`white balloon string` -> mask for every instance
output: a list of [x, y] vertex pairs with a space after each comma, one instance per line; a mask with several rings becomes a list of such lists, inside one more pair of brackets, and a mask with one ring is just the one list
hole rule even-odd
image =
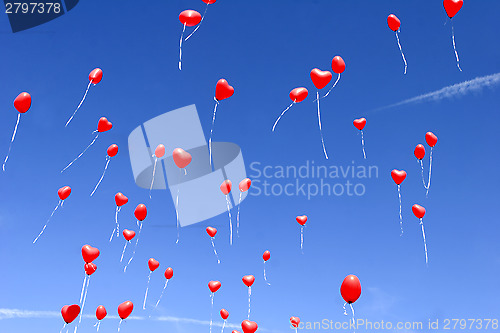
[[355, 324], [355, 314], [354, 309], [352, 303], [349, 303], [352, 313], [352, 321], [354, 327]]
[[176, 210], [177, 228], [177, 234], [176, 245], [179, 241], [180, 231], [179, 216], [178, 209], [179, 191], [179, 187], [177, 190], [176, 200], [176, 204], [175, 208]]
[[21, 113], [18, 113], [17, 120], [14, 130], [9, 147], [8, 152], [5, 159], [2, 168], [4, 172], [5, 170], [5, 166], [7, 162], [11, 151], [12, 145], [14, 141], [17, 131], [20, 120]]
[[321, 138], [323, 149], [326, 159], [328, 159], [328, 157], [324, 142], [322, 131], [321, 117], [320, 110], [319, 91], [317, 91], [317, 110], [319, 127]]
[[144, 299], [143, 306], [144, 311], [146, 308], [146, 304], [148, 292], [151, 276], [151, 272], [152, 274], [151, 270], [148, 276], [148, 279], [147, 286]]
[[429, 188], [430, 190], [431, 180], [432, 163], [432, 159], [433, 147], [431, 147], [430, 152], [429, 172], [428, 179], [428, 183], [426, 189], [426, 197], [428, 196]]
[[99, 332], [100, 325], [100, 321], [99, 320], [97, 324], [97, 328], [96, 332]]
[[213, 248], [215, 254], [219, 265], [220, 263], [220, 261], [215, 247], [213, 239], [214, 240], [213, 236], [212, 238], [211, 236], [211, 241]]
[[76, 114], [79, 109], [83, 103], [86, 97], [90, 87], [92, 83], [92, 81], [90, 81], [87, 87], [84, 95], [81, 101], [74, 112], [65, 125], [66, 128]]
[[423, 240], [424, 244], [425, 257], [426, 261], [426, 265], [428, 266], [428, 255], [427, 251], [426, 240], [424, 226], [422, 218], [420, 218], [420, 223], [422, 231]]
[[[328, 92], [322, 97], [320, 98], [322, 99], [327, 97], [335, 87], [339, 81], [341, 76], [341, 75], [339, 72], [337, 79]], [[318, 95], [317, 99], [320, 99]]]
[[398, 189], [399, 203], [399, 214], [400, 224], [401, 232], [400, 236], [404, 235], [403, 234], [403, 230], [402, 213], [402, 207], [401, 194], [400, 185], [398, 185]]
[[85, 273], [84, 279], [81, 291], [80, 302], [79, 300], [80, 305], [83, 299], [83, 296], [85, 288], [86, 282], [88, 275]]
[[226, 325], [226, 321], [225, 319], [222, 326], [222, 330], [221, 333], [225, 332], [224, 331], [225, 325]]
[[60, 333], [62, 333], [62, 332], [66, 326], [68, 324], [65, 323], [60, 331]]
[[398, 34], [398, 31], [395, 32], [395, 33], [397, 40], [398, 45], [403, 59], [405, 68], [404, 69], [404, 74], [408, 73], [407, 72], [407, 63], [401, 46]]
[[180, 45], [179, 62], [178, 64], [179, 70], [182, 70], [182, 49], [183, 35], [185, 31], [186, 25], [187, 24], [184, 24], [180, 39]]
[[421, 168], [421, 172], [423, 185], [426, 190], [427, 188], [427, 187], [424, 176], [424, 171], [423, 162], [422, 160], [418, 160], [420, 164]]
[[59, 206], [63, 206], [62, 205], [63, 200], [60, 200], [58, 204], [56, 206], [52, 212], [50, 216], [46, 222], [46, 223], [37, 237], [34, 239], [33, 244], [35, 244], [40, 237], [42, 235], [50, 220], [51, 219], [58, 208]]
[[237, 216], [237, 236], [239, 239], [239, 224], [240, 226], [239, 220], [240, 212], [240, 208], [242, 197], [242, 192], [240, 192], [238, 205]]
[[121, 206], [117, 206], [115, 212], [115, 224], [116, 224], [115, 228], [112, 233], [109, 242], [110, 240], [110, 243], [113, 238], [116, 229], [116, 231], [117, 239], [119, 236], [119, 230], [120, 228], [118, 220], [118, 213], [120, 212], [121, 208]]
[[120, 332], [121, 322], [122, 324], [123, 319], [121, 319], [118, 326], [118, 332]]
[[230, 236], [230, 245], [232, 245], [233, 233], [232, 221], [230, 209], [230, 204], [228, 195], [226, 195], [226, 197], [227, 209], [229, 218]]
[[203, 21], [207, 11], [208, 7], [210, 3], [207, 3], [207, 7], [206, 5], [205, 11], [200, 21], [197, 26], [194, 30], [189, 36], [185, 38], [185, 41], [187, 41], [198, 29], [201, 25], [201, 24]]
[[265, 281], [268, 285], [272, 285], [267, 281], [266, 270], [266, 261], [264, 261], [264, 279]]
[[140, 236], [142, 229], [143, 224], [141, 221], [140, 226], [140, 228], [138, 234], [136, 238], [136, 241], [132, 255], [128, 262], [124, 268], [124, 271], [125, 273], [128, 266], [132, 261], [134, 258], [136, 251]]
[[250, 309], [251, 293], [251, 287], [248, 287], [248, 316], [247, 318], [249, 321], [250, 317], [250, 311], [251, 307]]
[[85, 291], [81, 307], [79, 322], [80, 325], [81, 321], [85, 304], [88, 290], [88, 288], [90, 280], [90, 276], [88, 276], [87, 281], [86, 288], [85, 286]]
[[167, 279], [164, 286], [164, 287], [156, 304], [154, 309], [156, 309], [160, 302], [162, 298], [167, 287], [168, 281]]
[[294, 100], [281, 114], [277, 119], [274, 124], [272, 130], [272, 132], [274, 132], [275, 128], [277, 125], [279, 121], [282, 117], [296, 102]]
[[130, 242], [128, 240], [127, 242], [126, 240], [125, 245], [123, 249], [120, 261], [121, 263], [123, 260], [124, 254], [128, 243]]
[[362, 148], [364, 159], [366, 159], [365, 146], [363, 134], [363, 132], [361, 129], [360, 133], [361, 131], [361, 138]]
[[300, 245], [302, 254], [304, 253], [303, 250], [303, 238], [304, 238], [303, 236], [304, 226], [301, 226], [301, 230]]
[[158, 159], [155, 155], [153, 155], [155, 159], [154, 163], [154, 167], [153, 172], [152, 179], [150, 187], [149, 196], [151, 200], [151, 192], [153, 187], [155, 175], [156, 167]]
[[214, 99], [216, 103], [214, 109], [212, 123], [210, 135], [209, 142], [209, 156], [210, 164], [212, 167], [212, 144], [211, 146], [213, 132], [216, 115], [217, 107], [219, 105], [219, 101], [214, 97]]
[[68, 168], [77, 160], [94, 144], [99, 135], [98, 133], [93, 140], [84, 150], [80, 155], [79, 155], [70, 163], [61, 171], [61, 173], [65, 171]]
[[451, 18], [452, 28], [452, 41], [455, 54], [456, 58], [457, 66], [460, 71], [462, 71], [461, 67], [460, 66], [460, 62], [458, 54], [456, 48], [454, 32], [454, 28], [453, 21]]
[[102, 181], [104, 177], [110, 161], [110, 157], [108, 156], [106, 156], [106, 162], [104, 170], [99, 180], [94, 189], [90, 195], [90, 196], [94, 196], [93, 195], [99, 186]]
[[214, 293], [211, 293], [211, 307], [210, 324], [210, 333], [212, 332], [213, 316], [214, 297]]
[[347, 303], [346, 301], [343, 305], [344, 315], [347, 315], [346, 308]]

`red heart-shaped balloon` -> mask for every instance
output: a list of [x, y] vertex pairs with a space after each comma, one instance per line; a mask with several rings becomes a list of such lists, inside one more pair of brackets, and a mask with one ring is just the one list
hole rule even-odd
[[15, 98], [14, 102], [14, 106], [19, 113], [24, 113], [28, 111], [30, 109], [31, 105], [31, 96], [30, 94], [26, 92], [22, 92]]
[[84, 245], [82, 248], [82, 256], [84, 260], [86, 263], [90, 263], [92, 262], [99, 257], [100, 253], [100, 251], [96, 248], [93, 247], [89, 245]]
[[332, 73], [328, 71], [322, 71], [317, 68], [315, 68], [311, 71], [310, 76], [313, 83], [316, 87], [317, 89], [321, 89], [323, 88], [331, 81], [332, 77]]
[[332, 63], [331, 65], [333, 72], [337, 73], [335, 74], [340, 74], [344, 72], [346, 67], [345, 63], [342, 57], [338, 56], [336, 56], [332, 59]]
[[210, 281], [208, 284], [208, 286], [211, 292], [214, 293], [219, 290], [221, 286], [221, 282], [219, 281]]
[[270, 251], [266, 250], [263, 254], [263, 259], [264, 261], [268, 261], [269, 260], [271, 255], [270, 256]]
[[425, 148], [422, 144], [418, 144], [415, 149], [414, 152], [415, 157], [420, 160], [422, 160], [425, 156]]
[[80, 306], [78, 305], [74, 304], [72, 305], [66, 305], [62, 307], [61, 312], [64, 321], [68, 324], [75, 320], [78, 316], [80, 312]]
[[400, 26], [400, 21], [394, 14], [390, 14], [387, 19], [387, 22], [390, 29], [396, 32], [397, 31], [399, 30]]
[[248, 287], [251, 287], [253, 284], [255, 280], [255, 277], [252, 275], [247, 275], [242, 278], [243, 283]]
[[115, 193], [115, 201], [117, 206], [120, 207], [128, 203], [128, 199], [125, 195], [120, 192], [119, 191], [116, 195]]
[[405, 179], [407, 175], [405, 171], [403, 170], [399, 170], [395, 169], [391, 171], [391, 175], [394, 181], [397, 185], [400, 185]]
[[131, 301], [127, 301], [122, 303], [118, 306], [118, 311], [119, 317], [123, 320], [125, 319], [132, 313], [133, 309], [133, 304]]
[[67, 186], [63, 186], [65, 187], [61, 187], [58, 191], [58, 195], [61, 200], [64, 200], [68, 198], [71, 193], [71, 187]]
[[350, 304], [353, 303], [360, 297], [361, 293], [361, 285], [359, 279], [354, 275], [348, 275], [343, 281], [340, 289], [341, 295], [346, 302]]
[[447, 14], [450, 18], [452, 18], [456, 15], [463, 5], [463, 0], [444, 0], [443, 3], [443, 5]]
[[235, 330], [233, 330], [232, 333], [241, 333], [239, 331]]
[[165, 270], [164, 275], [167, 280], [168, 280], [172, 278], [173, 276], [173, 269], [170, 267], [169, 267]]
[[217, 229], [212, 227], [207, 227], [206, 230], [207, 234], [211, 237], [215, 237], [215, 236], [217, 233]]
[[89, 77], [89, 81], [90, 81], [94, 84], [95, 84], [99, 83], [102, 79], [103, 73], [101, 69], [100, 68], [96, 68], [90, 72]]
[[290, 319], [291, 325], [296, 328], [298, 327], [300, 323], [300, 319], [297, 317], [292, 316]]
[[143, 204], [139, 204], [136, 208], [134, 212], [134, 214], [137, 220], [142, 221], [147, 217], [147, 209], [145, 205]]
[[180, 22], [184, 25], [191, 27], [196, 25], [200, 23], [202, 18], [200, 13], [194, 10], [185, 10], [180, 13], [179, 18]]
[[289, 96], [292, 101], [296, 103], [302, 102], [308, 95], [308, 91], [306, 88], [302, 87], [297, 87], [299, 88], [295, 88], [290, 92]]
[[307, 216], [305, 215], [301, 216], [297, 216], [296, 218], [296, 220], [300, 225], [304, 226], [307, 221]]
[[109, 130], [113, 127], [112, 123], [109, 121], [108, 121], [106, 117], [101, 117], [98, 122], [98, 132], [105, 132]]
[[244, 178], [239, 184], [239, 189], [241, 192], [245, 192], [246, 191], [250, 188], [251, 184], [251, 180], [248, 178]]
[[174, 162], [178, 168], [182, 168], [181, 169], [186, 167], [191, 163], [192, 159], [192, 155], [181, 148], [175, 148], [172, 154]]
[[420, 219], [424, 217], [426, 212], [425, 208], [417, 204], [415, 204], [412, 206], [412, 210], [415, 216]]
[[360, 119], [355, 119], [353, 122], [354, 126], [359, 130], [363, 130], [366, 124], [366, 119], [364, 118], [358, 118]]
[[113, 144], [109, 146], [107, 150], [107, 153], [109, 157], [115, 157], [118, 152], [118, 145], [114, 144]]
[[86, 263], [84, 266], [85, 273], [89, 276], [91, 276], [97, 270], [97, 266], [93, 263]]
[[241, 324], [241, 326], [243, 330], [244, 333], [254, 333], [258, 328], [258, 327], [257, 323], [252, 321], [246, 320], [244, 320]]
[[216, 87], [215, 96], [216, 100], [220, 101], [227, 98], [231, 97], [234, 93], [234, 88], [228, 84], [228, 83], [225, 79], [221, 79], [217, 82]]
[[229, 317], [229, 312], [225, 309], [221, 309], [220, 312], [221, 317], [224, 321], [225, 320]]
[[216, 0], [201, 0], [205, 3], [208, 4], [212, 4], [216, 2]]
[[226, 195], [231, 191], [232, 187], [232, 182], [229, 180], [224, 180], [220, 186], [220, 188], [223, 194]]
[[105, 318], [107, 314], [107, 312], [104, 306], [102, 305], [101, 305], [97, 307], [96, 312], [96, 318], [99, 320], [101, 320]]
[[130, 230], [126, 229], [124, 231], [123, 229], [123, 234], [124, 238], [128, 241], [132, 240], [135, 236], [136, 235], [135, 231]]
[[153, 258], [150, 258], [148, 261], [148, 265], [151, 272], [155, 271], [159, 266], [159, 262]]
[[425, 139], [427, 143], [430, 147], [434, 147], [436, 144], [438, 140], [437, 136], [435, 135], [431, 132], [427, 132], [425, 136]]
[[156, 158], [160, 158], [164, 156], [165, 152], [165, 146], [163, 144], [159, 144], [156, 148], [155, 150], [155, 154]]

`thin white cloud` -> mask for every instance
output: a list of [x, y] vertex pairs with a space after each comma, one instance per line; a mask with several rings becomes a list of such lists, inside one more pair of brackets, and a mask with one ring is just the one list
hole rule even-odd
[[391, 108], [408, 104], [431, 101], [437, 101], [465, 95], [471, 92], [478, 92], [487, 87], [491, 87], [500, 83], [500, 73], [498, 73], [480, 77], [449, 86], [443, 88], [439, 90], [421, 95], [393, 104], [375, 109], [375, 111]]

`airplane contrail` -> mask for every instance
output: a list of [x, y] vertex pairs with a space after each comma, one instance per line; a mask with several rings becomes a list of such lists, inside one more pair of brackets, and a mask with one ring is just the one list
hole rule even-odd
[[491, 87], [499, 83], [500, 83], [500, 73], [497, 73], [486, 76], [480, 77], [449, 86], [443, 88], [439, 90], [421, 95], [393, 104], [375, 109], [372, 111], [377, 111], [395, 107], [410, 104], [429, 101], [437, 101], [458, 96], [463, 96], [470, 92], [477, 92], [486, 87]]

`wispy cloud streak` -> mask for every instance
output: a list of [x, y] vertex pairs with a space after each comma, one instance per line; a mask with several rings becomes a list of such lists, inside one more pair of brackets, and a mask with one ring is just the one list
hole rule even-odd
[[375, 109], [372, 111], [377, 111], [395, 107], [404, 105], [430, 101], [437, 101], [465, 95], [471, 92], [478, 92], [487, 87], [491, 87], [500, 83], [500, 73], [496, 73], [491, 75], [480, 77], [449, 86], [443, 88], [439, 90], [421, 95], [393, 104]]

